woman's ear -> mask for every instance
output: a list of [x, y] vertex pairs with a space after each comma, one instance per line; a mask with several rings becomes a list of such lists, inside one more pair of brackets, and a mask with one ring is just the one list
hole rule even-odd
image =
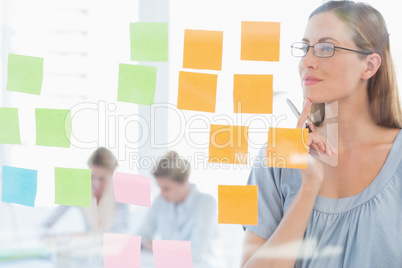
[[366, 67], [363, 71], [361, 79], [366, 80], [370, 79], [377, 71], [381, 65], [381, 58], [377, 53], [373, 53], [373, 54], [367, 56], [366, 61], [365, 59]]

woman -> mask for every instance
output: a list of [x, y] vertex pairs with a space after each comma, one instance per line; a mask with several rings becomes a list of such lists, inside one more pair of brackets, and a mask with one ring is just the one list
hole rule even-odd
[[[309, 152], [307, 170], [268, 168], [262, 165], [256, 165], [250, 174], [249, 183], [259, 185], [259, 218], [257, 226], [247, 226], [243, 246], [241, 267], [402, 267], [402, 215], [400, 207], [402, 200], [402, 116], [393, 64], [390, 53], [389, 37], [384, 20], [378, 11], [366, 4], [350, 2], [331, 2], [322, 5], [311, 14], [302, 41], [292, 45], [292, 55], [301, 57], [299, 69], [305, 102], [303, 111], [297, 123], [297, 128], [302, 128], [310, 113], [314, 121], [308, 123], [312, 130], [308, 140]], [[266, 154], [266, 147], [259, 152], [262, 159]]]
[[152, 239], [173, 240], [180, 240], [191, 241], [193, 261], [197, 265], [208, 265], [205, 267], [216, 267], [218, 261], [213, 248], [214, 244], [214, 240], [217, 236], [218, 229], [216, 213], [217, 207], [215, 200], [212, 196], [200, 192], [195, 185], [189, 183], [190, 165], [186, 160], [180, 158], [176, 152], [171, 151], [159, 161], [153, 172], [154, 177], [161, 190], [160, 194], [153, 203], [152, 207], [139, 232], [142, 237], [142, 246], [147, 250], [152, 251]]
[[[112, 232], [123, 233], [127, 231], [128, 227], [128, 215], [129, 211], [127, 205], [115, 202], [112, 177], [115, 170], [118, 164], [117, 160], [112, 153], [108, 149], [101, 147], [94, 152], [88, 161], [88, 165], [91, 170], [92, 194], [91, 205], [87, 208], [80, 208], [85, 222], [86, 231], [91, 232]], [[44, 228], [50, 230], [53, 226], [71, 207], [67, 206], [59, 206], [56, 210], [44, 224]]]

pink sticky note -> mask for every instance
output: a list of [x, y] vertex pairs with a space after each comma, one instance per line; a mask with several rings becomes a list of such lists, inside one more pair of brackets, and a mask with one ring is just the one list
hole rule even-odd
[[150, 195], [151, 189], [151, 178], [143, 176], [124, 173], [118, 172], [114, 172], [114, 186], [115, 198], [117, 202], [144, 206], [151, 207], [151, 199]]
[[103, 240], [104, 268], [113, 268], [117, 267], [122, 268], [140, 268], [141, 239], [141, 237], [137, 236], [124, 235], [120, 234], [104, 233]]
[[193, 264], [191, 252], [191, 241], [181, 241], [159, 240], [153, 240], [152, 246], [153, 248], [153, 252], [155, 264], [155, 268], [192, 268]]

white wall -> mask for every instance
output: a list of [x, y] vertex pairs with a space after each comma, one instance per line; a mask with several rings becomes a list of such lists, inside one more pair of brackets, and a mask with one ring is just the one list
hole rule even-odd
[[[8, 16], [5, 22], [5, 32], [9, 33], [2, 56], [2, 66], [6, 67], [8, 53], [44, 57], [44, 73], [42, 91], [40, 96], [5, 91], [5, 85], [3, 85], [2, 94], [8, 97], [2, 102], [4, 107], [18, 107], [22, 145], [2, 145], [6, 157], [0, 160], [0, 164], [33, 169], [38, 170], [38, 191], [36, 205], [50, 205], [54, 203], [54, 167], [87, 168], [86, 161], [94, 149], [99, 146], [105, 146], [111, 149], [120, 160], [120, 169], [129, 170], [129, 152], [136, 152], [137, 148], [126, 148], [124, 142], [128, 142], [126, 137], [136, 137], [138, 132], [137, 126], [123, 122], [118, 125], [118, 117], [127, 117], [138, 112], [138, 105], [117, 102], [118, 63], [130, 63], [129, 23], [138, 21], [138, 0], [106, 1], [50, 1], [46, 0], [32, 1], [19, 0], [17, 1], [7, 1]], [[35, 146], [35, 108], [71, 109], [74, 114], [72, 122], [72, 148], [58, 148]]]

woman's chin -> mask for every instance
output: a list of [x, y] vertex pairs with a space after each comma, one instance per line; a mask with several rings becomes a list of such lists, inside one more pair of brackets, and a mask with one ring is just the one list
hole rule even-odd
[[324, 103], [328, 101], [328, 99], [323, 96], [319, 96], [315, 94], [311, 94], [311, 92], [305, 91], [304, 90], [303, 97], [304, 99], [308, 98], [313, 103]]

